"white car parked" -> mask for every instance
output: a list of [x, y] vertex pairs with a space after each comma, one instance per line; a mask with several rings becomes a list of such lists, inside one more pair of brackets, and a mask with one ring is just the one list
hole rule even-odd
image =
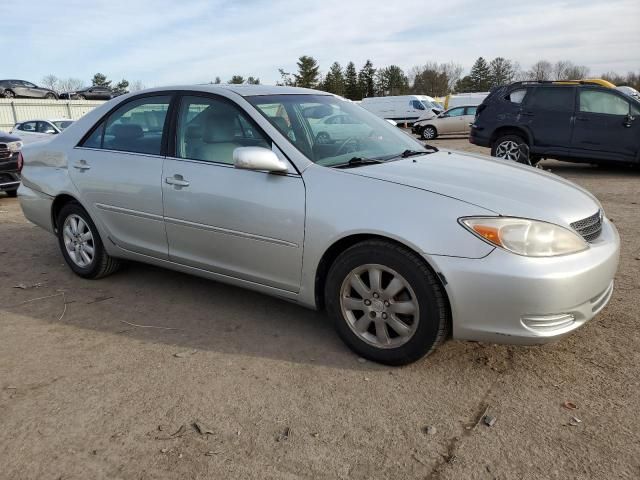
[[29, 120], [17, 123], [10, 132], [13, 135], [17, 136], [26, 144], [44, 140], [49, 138], [53, 135], [57, 135], [73, 123], [73, 120], [67, 119], [58, 119], [42, 120], [39, 119], [35, 120]]
[[351, 116], [346, 114], [336, 114], [325, 118], [318, 122], [311, 123], [311, 127], [317, 143], [331, 143], [337, 141], [346, 141], [352, 138], [357, 137], [367, 136], [373, 131], [371, 127], [355, 119]]

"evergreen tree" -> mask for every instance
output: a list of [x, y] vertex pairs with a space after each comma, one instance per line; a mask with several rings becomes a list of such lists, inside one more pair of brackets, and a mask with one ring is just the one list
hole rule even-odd
[[331, 66], [329, 70], [322, 83], [322, 90], [339, 95], [344, 95], [344, 87], [345, 83], [341, 65], [337, 62], [334, 62]]
[[245, 81], [243, 76], [239, 75], [233, 75], [231, 79], [226, 83], [231, 84], [243, 84]]
[[457, 81], [454, 89], [455, 93], [467, 93], [474, 92], [475, 88], [472, 81], [471, 77], [468, 75]]
[[295, 85], [299, 87], [310, 88], [315, 88], [318, 86], [319, 74], [319, 67], [317, 62], [313, 57], [304, 55], [299, 58], [297, 63], [298, 69], [298, 73], [294, 75], [295, 81]]
[[248, 84], [255, 85], [259, 85], [260, 83], [260, 79], [257, 77], [249, 76], [246, 82]]
[[111, 84], [112, 82], [110, 80], [108, 81], [106, 76], [100, 73], [96, 73], [92, 79], [92, 85], [95, 86], [100, 86], [104, 87], [111, 88]]
[[351, 100], [360, 100], [362, 97], [359, 86], [358, 82], [358, 78], [354, 63], [351, 60], [347, 65], [344, 75], [344, 93], [345, 97]]
[[115, 85], [112, 89], [113, 94], [116, 95], [121, 95], [125, 94], [129, 92], [129, 83], [127, 80], [123, 79]]
[[376, 78], [377, 80], [377, 93], [382, 96], [389, 95], [401, 95], [406, 93], [409, 89], [408, 79], [401, 68], [395, 65], [391, 65], [391, 66], [378, 70]]
[[213, 84], [221, 84], [221, 78], [218, 76], [216, 76], [214, 81]]
[[515, 79], [516, 70], [512, 62], [502, 57], [496, 57], [491, 61], [489, 66], [490, 70], [490, 87], [494, 87], [511, 83]]
[[284, 71], [284, 69], [280, 68], [278, 70], [281, 77], [281, 80], [278, 82], [276, 82], [276, 85], [281, 86], [295, 86], [295, 81], [296, 80], [292, 79], [292, 74]]
[[479, 57], [474, 64], [471, 70], [470, 75], [471, 81], [474, 91], [480, 92], [489, 90], [491, 83], [491, 70], [485, 59], [483, 57]]
[[358, 75], [358, 81], [361, 98], [374, 97], [376, 93], [376, 70], [370, 60], [367, 60], [365, 64], [359, 72]]

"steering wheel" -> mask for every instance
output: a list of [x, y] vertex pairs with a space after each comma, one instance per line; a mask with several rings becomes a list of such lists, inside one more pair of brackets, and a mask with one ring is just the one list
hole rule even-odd
[[[339, 147], [336, 151], [334, 155], [335, 156], [339, 156], [348, 144], [350, 142], [354, 141], [355, 143], [355, 149], [350, 152], [357, 151], [359, 146], [359, 142], [357, 138], [353, 136], [350, 136], [341, 143]], [[346, 150], [345, 153], [347, 153]]]

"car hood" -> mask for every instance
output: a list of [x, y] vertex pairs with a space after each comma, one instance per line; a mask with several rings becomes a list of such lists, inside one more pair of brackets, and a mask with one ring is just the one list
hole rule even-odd
[[563, 225], [591, 216], [601, 208], [597, 199], [586, 190], [564, 179], [543, 170], [496, 158], [453, 151], [440, 151], [432, 154], [350, 169], [350, 173], [404, 185], [447, 196], [481, 207], [503, 216], [513, 216], [541, 220]]

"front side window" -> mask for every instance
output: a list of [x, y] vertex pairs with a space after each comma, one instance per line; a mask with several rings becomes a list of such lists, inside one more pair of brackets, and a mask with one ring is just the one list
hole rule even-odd
[[167, 96], [158, 96], [156, 97], [144, 97], [126, 103], [114, 112], [96, 128], [88, 138], [81, 144], [85, 147], [157, 155], [161, 155], [163, 129], [171, 97]]
[[233, 151], [238, 147], [256, 146], [267, 148], [271, 148], [270, 142], [242, 110], [230, 103], [219, 99], [195, 96], [187, 96], [182, 98], [178, 115], [176, 138], [176, 157], [181, 158], [228, 164], [233, 164]]
[[477, 111], [477, 107], [475, 106], [471, 107], [466, 107], [465, 115], [475, 115]]
[[607, 92], [595, 90], [580, 90], [579, 99], [580, 97], [580, 111], [587, 113], [595, 113], [617, 115], [628, 115], [630, 111], [630, 105], [628, 101], [614, 94]]
[[53, 134], [57, 133], [56, 131], [50, 123], [42, 121], [38, 122], [37, 123], [37, 129], [38, 133]]
[[574, 106], [575, 91], [574, 87], [538, 87], [533, 94], [531, 99], [528, 102], [527, 107], [536, 110], [545, 110], [567, 112], [573, 112]]
[[454, 108], [450, 110], [445, 113], [445, 116], [450, 117], [455, 117], [464, 115], [464, 108], [462, 107], [458, 107], [460, 108]]
[[[329, 166], [342, 166], [353, 158], [384, 161], [395, 158], [408, 150], [429, 153], [423, 145], [397, 128], [358, 105], [330, 95], [296, 94], [292, 95], [271, 95], [251, 96], [246, 98], [281, 134], [310, 160], [320, 165]], [[343, 123], [330, 130], [325, 128], [325, 120], [334, 115], [340, 115], [350, 119], [347, 124]]]
[[425, 110], [426, 108], [424, 104], [418, 100], [413, 100], [412, 103], [413, 108], [419, 110]]

